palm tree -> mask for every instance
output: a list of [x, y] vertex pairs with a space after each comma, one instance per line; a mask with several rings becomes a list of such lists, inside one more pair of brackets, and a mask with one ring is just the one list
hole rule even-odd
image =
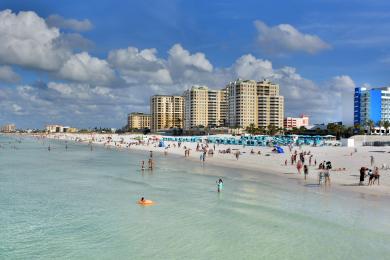
[[390, 122], [386, 120], [386, 121], [383, 122], [383, 126], [385, 129], [385, 133], [387, 136], [388, 132], [388, 128], [390, 127]]
[[370, 132], [371, 135], [372, 133], [375, 128], [375, 124], [373, 120], [368, 120], [367, 122], [367, 126], [369, 126]]
[[378, 126], [380, 130], [379, 129], [381, 135], [382, 133], [383, 122], [381, 119], [379, 122], [378, 120], [377, 126]]
[[277, 133], [277, 129], [276, 126], [275, 126], [271, 124], [268, 126], [268, 131], [269, 135], [273, 136], [274, 135]]
[[261, 134], [265, 134], [266, 132], [266, 128], [264, 126], [260, 126], [258, 129], [258, 132]]
[[246, 131], [250, 134], [254, 134], [256, 131], [255, 125], [252, 123], [247, 127], [246, 126]]

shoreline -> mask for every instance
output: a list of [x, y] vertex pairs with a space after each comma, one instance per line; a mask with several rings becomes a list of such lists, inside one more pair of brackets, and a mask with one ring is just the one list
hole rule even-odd
[[[283, 147], [285, 152], [284, 154], [280, 154], [272, 153], [270, 147], [245, 147], [238, 145], [217, 145], [213, 156], [207, 156], [204, 163], [216, 166], [226, 167], [231, 169], [246, 170], [262, 174], [277, 176], [281, 178], [287, 178], [299, 182], [303, 182], [303, 185], [313, 185], [318, 184], [318, 171], [317, 167], [309, 166], [309, 172], [307, 180], [305, 182], [303, 173], [299, 175], [295, 165], [291, 165], [288, 157], [291, 155], [287, 147]], [[333, 168], [345, 168], [345, 171], [331, 171], [331, 188], [375, 196], [383, 196], [390, 197], [390, 170], [380, 170], [380, 185], [364, 186], [358, 185], [358, 169], [362, 166], [353, 164], [363, 163], [362, 157], [368, 162], [371, 154], [376, 152], [381, 155], [375, 158], [377, 164], [390, 160], [390, 148], [366, 147], [360, 147], [356, 154], [353, 152], [354, 148], [340, 147], [315, 147], [303, 146], [301, 150], [297, 147], [292, 150], [304, 151], [310, 150], [317, 161], [317, 165], [325, 158], [329, 158], [333, 165]], [[201, 162], [199, 158], [200, 152], [195, 151], [196, 143], [184, 142], [180, 148], [177, 147], [177, 142], [172, 142], [165, 141], [166, 146], [171, 145], [171, 148], [158, 147], [158, 143], [154, 142], [148, 144], [142, 144], [136, 145], [133, 141], [136, 135], [94, 134], [47, 134], [40, 137], [56, 140], [71, 141], [86, 144], [92, 143], [96, 145], [107, 146], [112, 148], [141, 151], [147, 152], [151, 151], [168, 156], [173, 154], [184, 159], [188, 159], [194, 162]], [[223, 154], [216, 151], [226, 149], [227, 147], [240, 150], [241, 154], [238, 160], [231, 154]], [[189, 157], [184, 157], [184, 146], [191, 149]], [[256, 154], [250, 154], [251, 149], [255, 150]], [[284, 165], [284, 160], [288, 160], [288, 166]], [[377, 151], [369, 151], [372, 150], [381, 150], [382, 154]], [[37, 137], [37, 135], [29, 135], [27, 136]], [[261, 156], [256, 153], [260, 150]], [[111, 141], [107, 142], [109, 136]], [[176, 147], [172, 147], [174, 143]], [[213, 147], [213, 143], [209, 146]], [[152, 138], [152, 135], [147, 136]]]

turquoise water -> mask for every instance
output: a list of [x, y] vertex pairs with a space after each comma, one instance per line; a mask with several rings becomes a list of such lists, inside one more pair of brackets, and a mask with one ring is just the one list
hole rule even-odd
[[[156, 168], [153, 172], [139, 170], [139, 161], [148, 159], [148, 153], [94, 147], [93, 151], [86, 145], [69, 143], [67, 152], [62, 141], [39, 141], [25, 137], [20, 144], [8, 137], [0, 137], [0, 259], [316, 259], [388, 259], [390, 254], [390, 213], [388, 199], [335, 190], [326, 190], [315, 185], [305, 185], [300, 181], [247, 171], [205, 165], [182, 158], [155, 154]], [[156, 206], [142, 207], [135, 203], [142, 196], [155, 201]], [[215, 181], [222, 176], [225, 184], [222, 193], [217, 194]], [[49, 142], [52, 150], [46, 150]]]

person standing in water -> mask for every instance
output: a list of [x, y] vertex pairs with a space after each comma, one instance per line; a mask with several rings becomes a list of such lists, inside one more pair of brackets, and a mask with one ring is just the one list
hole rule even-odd
[[222, 190], [223, 186], [223, 180], [220, 178], [217, 182], [217, 191], [220, 192]]
[[154, 164], [153, 166], [154, 163], [152, 159], [149, 159], [148, 162], [148, 166], [150, 170], [153, 170], [153, 168]]
[[304, 180], [308, 179], [307, 178], [307, 176], [309, 172], [308, 166], [306, 165], [304, 165]]
[[145, 162], [143, 159], [141, 162], [141, 170], [143, 171], [145, 168]]

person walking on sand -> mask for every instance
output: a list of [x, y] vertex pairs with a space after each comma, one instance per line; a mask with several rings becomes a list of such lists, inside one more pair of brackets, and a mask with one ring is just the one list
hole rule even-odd
[[374, 158], [375, 157], [371, 155], [370, 157], [371, 159], [371, 166], [373, 166], [375, 161]]
[[360, 180], [359, 185], [364, 185], [364, 181], [366, 174], [366, 169], [365, 167], [361, 167], [360, 170]]
[[367, 175], [369, 176], [369, 180], [368, 184], [369, 186], [373, 184], [373, 181], [374, 177], [373, 173], [371, 169], [368, 169], [368, 171]]
[[301, 174], [302, 165], [302, 161], [300, 159], [297, 164], [297, 169], [299, 174]]
[[375, 183], [376, 180], [379, 186], [379, 177], [380, 179], [379, 168], [377, 167], [375, 167], [373, 175], [374, 179], [372, 183], [372, 184], [376, 184]]
[[306, 165], [304, 165], [304, 180], [308, 179], [307, 178], [307, 176], [309, 172], [308, 166]]

